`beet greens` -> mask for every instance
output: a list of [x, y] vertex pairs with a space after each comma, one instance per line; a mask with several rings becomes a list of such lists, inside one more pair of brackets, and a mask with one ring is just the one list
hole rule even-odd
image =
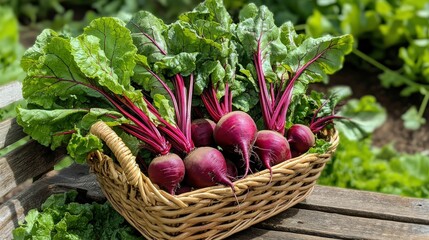
[[[296, 33], [292, 24], [288, 22], [279, 27], [275, 25], [272, 13], [264, 6], [259, 8], [255, 5], [249, 4], [241, 10], [237, 34], [252, 64], [249, 64], [250, 70], [254, 72], [258, 83], [260, 104], [265, 128], [284, 134], [288, 109], [291, 102], [294, 88], [299, 93], [305, 92], [308, 83], [322, 81], [327, 78], [327, 74], [331, 74], [340, 69], [343, 61], [344, 55], [350, 52], [352, 48], [352, 35], [345, 35], [336, 37], [328, 36], [317, 38], [305, 37]], [[299, 81], [300, 85], [296, 86]]]
[[[120, 135], [134, 154], [140, 158], [149, 155], [152, 163], [147, 166], [149, 178], [172, 195], [185, 177], [190, 187], [205, 187], [220, 183], [235, 188], [229, 178], [237, 178], [237, 172], [244, 173], [244, 178], [250, 171], [252, 150], [258, 154], [268, 169], [272, 166], [290, 158], [289, 142], [283, 137], [287, 127], [293, 124], [289, 106], [299, 105], [294, 97], [305, 93], [308, 83], [320, 81], [341, 68], [344, 56], [351, 51], [352, 39], [350, 35], [312, 38], [297, 34], [289, 21], [279, 27], [274, 24], [273, 15], [266, 7], [247, 4], [240, 13], [238, 24], [234, 22], [221, 0], [205, 0], [193, 10], [180, 15], [177, 21], [167, 24], [147, 11], [139, 11], [126, 23], [116, 18], [106, 17], [93, 20], [78, 37], [45, 30], [38, 37], [35, 44], [25, 52], [21, 64], [27, 75], [23, 83], [23, 94], [28, 103], [26, 107], [19, 107], [17, 120], [25, 132], [41, 143], [54, 149], [60, 146], [67, 146], [68, 153], [78, 162], [84, 162], [88, 153], [103, 148], [103, 143], [89, 132], [90, 127], [98, 121], [104, 121]], [[315, 133], [340, 116], [320, 114], [323, 105], [318, 109], [313, 108], [299, 116], [303, 119], [314, 117], [308, 123], [311, 130]], [[223, 155], [235, 152], [241, 153], [243, 162], [228, 162]], [[192, 109], [198, 109], [202, 117], [211, 118], [214, 122], [207, 120], [193, 121], [196, 115]], [[259, 140], [257, 140], [259, 117], [267, 130], [259, 131]]]
[[[120, 128], [143, 142], [142, 146], [156, 154], [166, 154], [170, 152], [170, 143], [178, 152], [189, 152], [193, 147], [190, 137], [190, 129], [185, 128], [186, 123], [181, 122], [182, 129], [176, 126], [175, 122], [168, 121], [168, 114], [163, 113], [163, 98], [154, 98], [154, 105], [144, 97], [142, 93], [131, 86], [129, 69], [133, 69], [135, 65], [134, 56], [137, 50], [133, 43], [129, 32], [121, 21], [111, 18], [100, 18], [92, 22], [90, 26], [86, 28], [83, 34], [75, 38], [68, 38], [48, 35], [46, 39], [40, 39], [46, 35], [41, 35], [39, 39], [44, 41], [44, 58], [39, 57], [35, 61], [44, 61], [42, 66], [29, 73], [25, 81], [24, 93], [30, 104], [37, 104], [42, 92], [50, 92], [60, 89], [60, 91], [44, 97], [44, 101], [50, 97], [55, 97], [58, 103], [67, 93], [72, 100], [75, 92], [80, 91], [89, 95], [99, 97], [96, 93], [101, 96], [110, 104], [109, 108], [118, 112], [126, 119], [121, 122]], [[190, 121], [190, 116], [185, 115], [190, 106], [187, 102], [190, 97], [186, 95], [186, 99], [181, 99], [184, 106], [180, 105], [181, 109], [178, 113], [185, 116], [178, 120]], [[112, 118], [111, 122], [122, 118], [117, 114], [107, 114], [96, 118], [88, 118], [94, 122], [101, 118]], [[31, 49], [24, 58], [28, 61], [34, 59]], [[33, 49], [36, 53], [41, 53], [36, 45]], [[103, 106], [103, 100], [100, 104], [93, 104], [93, 107]], [[182, 84], [178, 90], [186, 93]], [[119, 41], [123, 41], [120, 47], [114, 44]], [[78, 107], [78, 102], [74, 101], [72, 107]], [[188, 135], [186, 135], [180, 130], [184, 129]], [[60, 138], [59, 134], [51, 138]], [[115, 56], [120, 54], [124, 59]], [[25, 118], [19, 118], [22, 123]], [[44, 83], [37, 83], [35, 79]]]

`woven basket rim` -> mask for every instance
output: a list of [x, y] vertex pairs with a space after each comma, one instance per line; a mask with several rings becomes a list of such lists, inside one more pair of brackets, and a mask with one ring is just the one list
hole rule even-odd
[[[153, 194], [164, 200], [164, 204], [170, 205], [174, 204], [179, 208], [188, 207], [189, 198], [193, 199], [200, 198], [211, 194], [228, 193], [232, 196], [232, 190], [229, 186], [219, 185], [197, 189], [177, 195], [172, 195], [161, 189], [155, 184], [153, 184], [150, 180], [140, 169], [135, 161], [135, 157], [129, 153], [131, 152], [119, 136], [108, 126], [104, 122], [100, 121], [93, 125], [90, 132], [105, 141], [109, 148], [113, 150], [115, 156], [119, 163], [113, 162], [122, 168], [124, 174], [138, 171], [135, 184], [129, 183], [131, 185], [138, 186], [144, 182], [147, 186], [153, 190]], [[312, 159], [322, 157], [330, 158], [331, 153], [334, 152], [339, 142], [339, 136], [338, 131], [335, 130], [327, 135], [330, 137], [329, 142], [331, 144], [326, 153], [306, 153], [278, 164], [272, 167], [272, 174], [273, 172], [272, 180], [275, 180], [275, 175], [277, 171], [285, 171], [285, 169], [299, 169], [303, 167]], [[256, 178], [271, 178], [268, 168], [263, 170], [250, 174], [245, 178], [237, 180], [233, 182], [236, 193], [247, 190], [247, 183], [252, 181]], [[90, 161], [92, 154], [108, 156], [109, 162], [114, 160], [106, 154], [96, 151], [88, 155], [88, 160], [89, 164], [95, 164]], [[121, 154], [116, 153], [113, 149], [119, 145], [121, 149], [121, 153], [127, 152], [121, 156], [116, 156]], [[109, 136], [106, 135], [113, 135], [113, 141], [109, 141]], [[126, 165], [120, 162], [126, 162]]]

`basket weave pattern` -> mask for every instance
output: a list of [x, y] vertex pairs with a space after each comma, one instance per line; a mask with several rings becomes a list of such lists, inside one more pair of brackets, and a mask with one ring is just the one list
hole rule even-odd
[[106, 197], [115, 209], [142, 234], [149, 239], [222, 239], [275, 215], [289, 208], [305, 199], [311, 192], [325, 165], [337, 147], [339, 139], [336, 133], [331, 138], [331, 146], [327, 153], [321, 154], [305, 154], [272, 167], [272, 179], [268, 170], [261, 171], [234, 182], [236, 198], [229, 187], [217, 186], [201, 189], [175, 196], [161, 190], [148, 179], [140, 170], [132, 154], [115, 132], [102, 122], [92, 125], [91, 133], [103, 140], [112, 151], [119, 163], [114, 162], [109, 156], [97, 151], [88, 155], [88, 163], [95, 174], [100, 185]]

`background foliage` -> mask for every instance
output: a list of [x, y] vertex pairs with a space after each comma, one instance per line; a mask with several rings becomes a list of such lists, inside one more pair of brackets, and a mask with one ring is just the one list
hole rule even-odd
[[[360, 0], [305, 0], [299, 1], [263, 0], [225, 0], [225, 4], [234, 17], [243, 5], [249, 2], [267, 5], [275, 15], [275, 20], [279, 24], [285, 21], [291, 21], [307, 34], [313, 36], [350, 33], [357, 39], [352, 55], [346, 58], [347, 63], [353, 64], [369, 74], [378, 74], [383, 87], [400, 87], [402, 97], [413, 95], [420, 96], [421, 105], [410, 108], [403, 116], [404, 126], [411, 129], [417, 129], [425, 123], [424, 113], [428, 105], [429, 97], [429, 2], [421, 0]], [[132, 13], [142, 9], [151, 11], [168, 22], [173, 21], [183, 11], [192, 9], [199, 1], [193, 0], [115, 0], [111, 1], [103, 0], [72, 1], [64, 0], [0, 0], [0, 25], [4, 27], [0, 33], [0, 84], [23, 77], [23, 73], [18, 63], [24, 49], [19, 41], [19, 27], [24, 32], [31, 29], [39, 31], [47, 27], [77, 35], [89, 21], [99, 16], [116, 16], [124, 20], [129, 19]], [[377, 149], [372, 146], [371, 136], [356, 141], [347, 138], [347, 134], [343, 133], [341, 145], [337, 153], [324, 172], [320, 182], [322, 184], [384, 192], [419, 197], [429, 197], [427, 186], [429, 181], [429, 157], [424, 153], [412, 155], [398, 152], [390, 145]], [[369, 96], [349, 102], [355, 106], [348, 106], [349, 111], [362, 114], [369, 110], [380, 109], [375, 100]], [[0, 110], [0, 116], [4, 119], [13, 116], [15, 106]], [[380, 113], [379, 124], [383, 122], [383, 114]]]

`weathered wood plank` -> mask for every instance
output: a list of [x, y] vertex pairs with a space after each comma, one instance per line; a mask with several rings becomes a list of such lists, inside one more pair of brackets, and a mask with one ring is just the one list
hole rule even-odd
[[0, 108], [2, 108], [12, 103], [22, 99], [23, 98], [22, 93], [22, 83], [17, 81], [16, 81], [3, 85], [0, 86], [0, 97], [1, 95], [0, 102]]
[[344, 239], [374, 239], [381, 240], [404, 239], [429, 239], [429, 225], [399, 222], [384, 220], [344, 215], [335, 213], [330, 213], [312, 210], [300, 209], [296, 208], [292, 208], [257, 225], [257, 227], [271, 230], [282, 231], [319, 236], [326, 237], [330, 237]]
[[312, 210], [317, 210], [356, 216], [373, 218], [396, 221], [405, 222], [425, 224], [429, 225], [429, 199], [408, 198], [392, 195], [383, 194], [372, 192], [346, 189], [322, 186], [316, 186], [312, 194], [303, 202], [297, 205], [297, 207]]
[[311, 236], [311, 235], [295, 233], [278, 231], [262, 229], [252, 227], [227, 238], [229, 240], [326, 240], [330, 239], [332, 240], [334, 238], [328, 238], [317, 236]]
[[8, 119], [1, 122], [0, 123], [0, 149], [2, 149], [7, 146], [25, 137], [26, 135], [23, 131], [21, 126], [20, 126], [16, 123], [16, 119]]
[[85, 198], [89, 201], [105, 202], [106, 198], [103, 193], [98, 183], [94, 174], [90, 173], [89, 166], [80, 164], [74, 164], [60, 171], [52, 171], [46, 174], [45, 181], [52, 185], [58, 186], [62, 188], [75, 189], [81, 191], [80, 195], [84, 194]]
[[46, 147], [45, 147], [34, 141], [31, 141], [26, 144], [10, 152], [0, 159], [0, 181], [3, 185], [0, 189], [0, 197], [2, 197], [15, 187], [28, 179], [45, 173], [51, 169], [61, 158], [65, 156], [65, 152], [60, 150], [58, 151], [53, 151]]
[[51, 191], [45, 183], [38, 181], [33, 183], [32, 187], [17, 196], [9, 200], [0, 206], [0, 239], [11, 239], [12, 230], [16, 228], [20, 222], [24, 220], [25, 215], [30, 209], [35, 208], [39, 208], [40, 206], [46, 199], [51, 193]]
[[24, 220], [25, 215], [31, 208], [39, 208], [41, 204], [45, 201], [47, 197], [55, 193], [64, 192], [75, 188], [80, 194], [80, 196], [90, 201], [105, 201], [105, 198], [96, 181], [95, 175], [89, 173], [88, 166], [82, 165], [75, 165], [60, 171], [51, 171], [42, 178], [34, 183], [31, 188], [21, 193], [0, 206], [0, 239], [11, 239], [12, 230], [17, 227], [19, 222]]

